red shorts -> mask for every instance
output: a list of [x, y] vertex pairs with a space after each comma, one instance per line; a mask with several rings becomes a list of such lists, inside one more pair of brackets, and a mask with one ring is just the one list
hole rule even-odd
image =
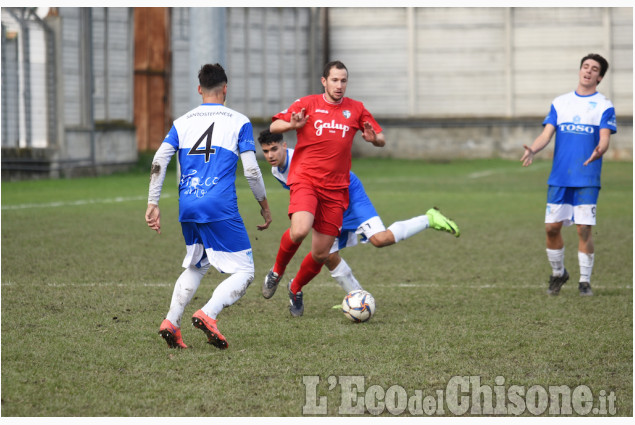
[[290, 186], [290, 193], [289, 216], [296, 212], [305, 211], [312, 213], [314, 216], [313, 228], [320, 233], [333, 236], [339, 236], [343, 221], [343, 214], [348, 206], [349, 200], [348, 188], [338, 189], [335, 190], [331, 189], [325, 190], [307, 183], [295, 183]]

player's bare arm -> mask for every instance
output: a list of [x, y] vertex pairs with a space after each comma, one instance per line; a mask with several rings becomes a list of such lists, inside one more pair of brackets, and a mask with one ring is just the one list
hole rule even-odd
[[542, 132], [535, 140], [530, 147], [523, 145], [525, 150], [523, 155], [520, 160], [522, 162], [522, 166], [526, 167], [532, 164], [535, 155], [546, 147], [549, 143], [555, 132], [555, 127], [550, 124], [546, 124]]
[[148, 206], [145, 215], [145, 219], [147, 223], [148, 227], [160, 234], [161, 233], [160, 228], [160, 210], [157, 204], [148, 204]]
[[611, 131], [610, 129], [602, 128], [600, 131], [600, 139], [598, 145], [594, 150], [590, 157], [585, 161], [583, 165], [586, 166], [590, 163], [602, 157], [609, 147], [610, 137]]
[[377, 133], [369, 122], [363, 122], [364, 127], [362, 136], [367, 142], [371, 143], [375, 146], [379, 147], [383, 147], [385, 144], [385, 138], [383, 132]]
[[283, 133], [287, 131], [294, 130], [301, 128], [305, 125], [308, 119], [309, 115], [305, 115], [305, 109], [303, 108], [300, 112], [291, 114], [291, 119], [289, 122], [279, 119], [273, 122], [270, 126], [270, 133]]

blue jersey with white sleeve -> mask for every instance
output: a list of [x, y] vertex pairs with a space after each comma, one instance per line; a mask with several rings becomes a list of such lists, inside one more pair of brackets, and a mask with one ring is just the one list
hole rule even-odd
[[249, 150], [255, 151], [252, 125], [247, 117], [221, 104], [202, 104], [176, 120], [163, 142], [171, 145], [177, 150], [181, 171], [179, 186], [179, 222], [187, 222], [206, 223], [239, 217], [235, 186], [237, 163], [241, 153]]
[[[342, 231], [348, 230], [354, 231], [363, 223], [369, 219], [378, 215], [372, 203], [367, 195], [360, 179], [351, 171], [350, 173], [349, 194], [349, 205], [343, 214], [343, 218]], [[272, 167], [272, 173], [285, 189], [290, 190], [287, 181], [290, 166], [295, 149], [287, 149], [286, 163], [281, 167]]]
[[602, 164], [602, 157], [584, 166], [583, 164], [591, 155], [598, 145], [600, 137], [600, 129], [607, 128], [613, 133], [617, 132], [615, 112], [613, 105], [610, 100], [598, 92], [591, 95], [581, 96], [574, 91], [557, 97], [552, 103], [550, 112], [543, 121], [543, 125], [550, 124], [556, 128], [556, 136], [552, 169], [548, 182], [550, 186], [573, 187], [601, 187], [600, 179]]

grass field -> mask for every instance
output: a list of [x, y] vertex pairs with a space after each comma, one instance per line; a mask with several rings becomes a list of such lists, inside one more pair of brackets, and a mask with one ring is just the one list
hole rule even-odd
[[[288, 225], [286, 210], [288, 196], [261, 162], [274, 220], [268, 231], [255, 231], [262, 218], [240, 170], [237, 181], [240, 209], [251, 236], [257, 278], [241, 300], [221, 313], [218, 325], [230, 344], [223, 352], [207, 344], [202, 332], [188, 325], [183, 327], [183, 337], [191, 350], [170, 350], [156, 332], [167, 311], [184, 252], [177, 216], [176, 176], [169, 171], [162, 201], [162, 235], [149, 231], [144, 220], [149, 170], [98, 178], [2, 183], [2, 264], [1, 294], [2, 416], [300, 416], [310, 414], [354, 414], [360, 405], [364, 415], [478, 415], [481, 406], [487, 414], [487, 393], [525, 395], [526, 403], [507, 397], [502, 414], [514, 415], [633, 416], [633, 163], [606, 162], [594, 236], [597, 256], [592, 279], [593, 297], [578, 296], [577, 234], [573, 228], [565, 228], [566, 266], [572, 276], [557, 298], [545, 295], [549, 267], [545, 255], [543, 221], [549, 162], [538, 162], [525, 170], [517, 161], [481, 160], [440, 163], [383, 159], [362, 159], [353, 164], [385, 224], [419, 215], [434, 205], [456, 220], [463, 232], [459, 239], [430, 229], [392, 247], [378, 249], [367, 244], [341, 251], [359, 280], [377, 299], [377, 314], [366, 324], [353, 324], [332, 308], [345, 295], [325, 270], [305, 289], [305, 316], [290, 318], [284, 286], [270, 301], [260, 295], [261, 282], [275, 258], [280, 237]], [[566, 386], [583, 401], [571, 412], [541, 408], [540, 399], [551, 386]], [[185, 314], [184, 322], [207, 301], [222, 275], [210, 270]], [[467, 403], [457, 407], [449, 386], [467, 379], [472, 385], [458, 388]], [[305, 243], [290, 265], [285, 280], [293, 276], [309, 245]], [[436, 403], [403, 407], [421, 394]], [[610, 401], [616, 410], [605, 409]]]

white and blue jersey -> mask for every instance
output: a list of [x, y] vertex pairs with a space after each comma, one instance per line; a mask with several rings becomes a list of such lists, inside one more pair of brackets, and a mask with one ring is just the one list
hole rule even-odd
[[221, 104], [203, 104], [178, 118], [164, 140], [177, 150], [181, 171], [179, 187], [179, 221], [186, 222], [206, 223], [239, 217], [235, 184], [237, 164], [240, 153], [250, 150], [255, 152], [252, 125], [247, 117]]
[[290, 188], [287, 184], [290, 165], [291, 160], [294, 153], [294, 149], [287, 149], [286, 161], [283, 167], [272, 167], [272, 173], [275, 178], [280, 182], [285, 189], [290, 190]]
[[186, 255], [183, 261], [183, 267], [212, 265], [219, 271], [225, 273], [247, 272], [253, 274], [254, 267], [252, 251], [248, 235], [238, 209], [235, 185], [237, 164], [242, 152], [255, 151], [252, 125], [247, 117], [220, 104], [202, 104], [176, 120], [163, 142], [164, 149], [160, 148], [155, 158], [162, 150], [170, 154], [177, 152], [181, 170], [179, 186], [179, 219], [186, 245]]
[[[371, 201], [366, 193], [363, 185], [360, 179], [351, 171], [350, 173], [349, 196], [349, 205], [343, 214], [343, 222], [340, 237], [336, 239], [335, 244], [338, 248], [342, 248], [355, 245], [357, 242], [357, 234], [362, 234], [362, 242], [366, 242], [372, 235], [385, 229]], [[283, 167], [272, 167], [272, 173], [285, 189], [290, 189], [287, 184], [287, 180], [291, 161], [294, 153], [294, 149], [287, 149], [286, 162]]]
[[601, 187], [600, 179], [602, 164], [602, 157], [584, 166], [583, 164], [592, 154], [599, 142], [600, 136], [600, 129], [607, 128], [613, 133], [617, 132], [615, 112], [612, 102], [599, 92], [586, 96], [580, 96], [574, 91], [557, 97], [552, 103], [550, 112], [543, 121], [543, 125], [550, 124], [556, 128], [556, 137], [552, 169], [548, 182], [549, 186], [572, 187]]

